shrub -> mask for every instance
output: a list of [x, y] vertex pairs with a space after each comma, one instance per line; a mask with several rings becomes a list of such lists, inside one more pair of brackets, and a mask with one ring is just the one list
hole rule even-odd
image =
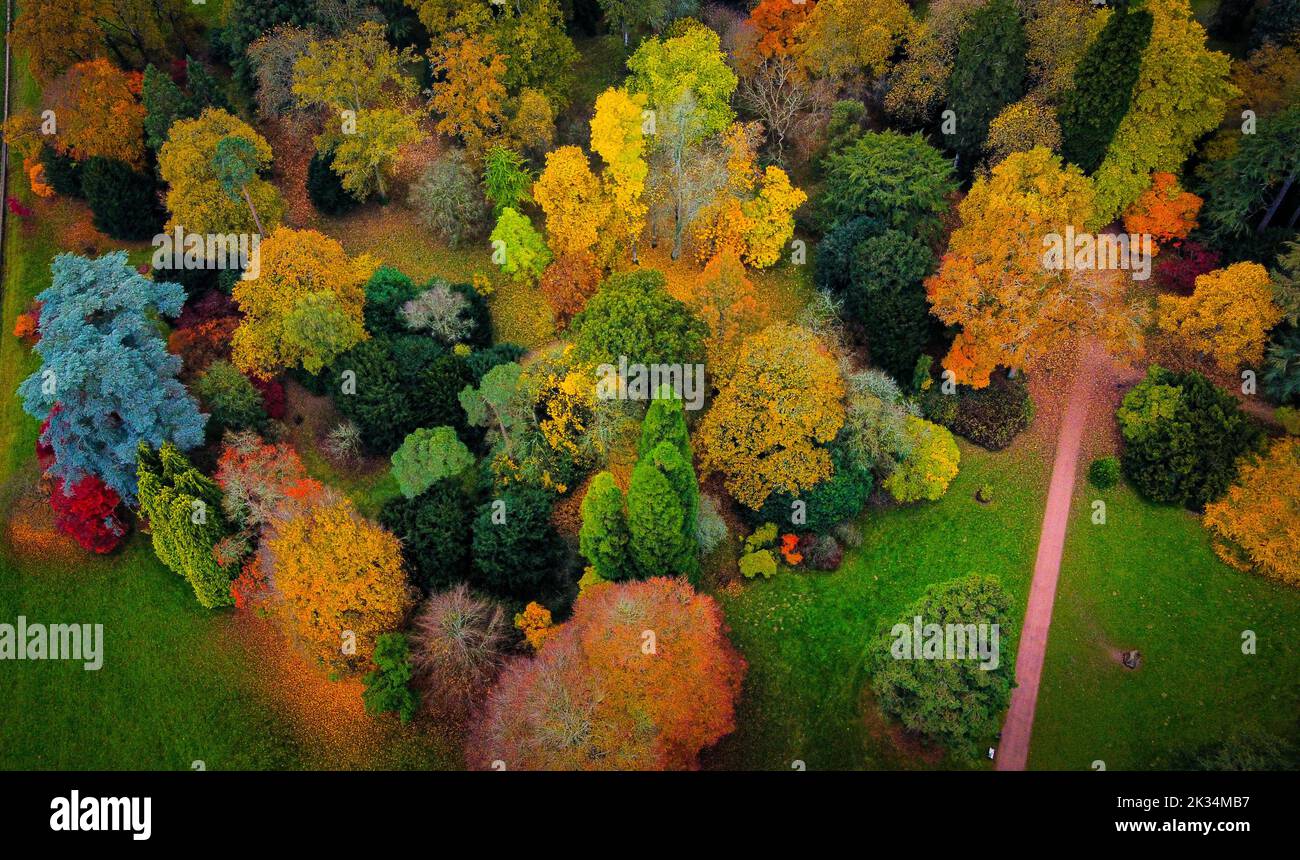
[[959, 386], [955, 412], [947, 425], [952, 431], [991, 451], [999, 451], [1008, 447], [1017, 435], [1027, 429], [1032, 422], [1035, 410], [1027, 385], [1022, 376], [1011, 380], [1001, 373], [991, 377], [989, 386], [979, 389], [972, 389], [965, 386]]
[[766, 549], [747, 553], [741, 556], [738, 562], [740, 573], [748, 579], [752, 579], [756, 576], [761, 576], [765, 579], [771, 578], [776, 572], [777, 565], [773, 551]]
[[708, 494], [702, 494], [696, 524], [696, 541], [701, 555], [707, 555], [713, 552], [726, 538], [728, 534], [728, 525], [721, 515], [716, 498]]
[[310, 161], [306, 184], [309, 198], [318, 211], [328, 216], [341, 216], [353, 210], [360, 204], [359, 200], [343, 187], [342, 180], [333, 168], [333, 150], [324, 153], [316, 152]]
[[1239, 456], [1259, 448], [1263, 437], [1258, 427], [1241, 411], [1235, 399], [1198, 373], [1175, 373], [1153, 365], [1144, 380], [1126, 395], [1116, 414], [1125, 443], [1120, 464], [1125, 475], [1142, 494], [1154, 501], [1179, 504], [1197, 511], [1221, 496], [1237, 478]]
[[209, 434], [214, 437], [227, 430], [261, 429], [267, 418], [263, 395], [247, 377], [226, 360], [212, 361], [194, 383], [193, 390], [202, 405], [210, 415]]
[[416, 697], [408, 686], [413, 674], [409, 661], [409, 647], [405, 634], [398, 632], [381, 634], [377, 637], [373, 658], [376, 669], [366, 674], [362, 679], [365, 687], [362, 697], [366, 711], [371, 714], [396, 713], [404, 726], [414, 717], [416, 709]]
[[473, 595], [462, 582], [447, 591], [432, 594], [417, 610], [411, 625], [410, 642], [414, 685], [421, 693], [425, 709], [437, 718], [445, 719], [456, 725], [464, 725], [480, 706], [503, 665], [509, 636], [508, 622], [501, 606], [493, 601]]
[[1118, 458], [1111, 456], [1095, 459], [1090, 465], [1088, 473], [1088, 479], [1091, 485], [1102, 490], [1110, 489], [1118, 483], [1120, 475], [1120, 464]]
[[[1012, 624], [1010, 597], [994, 577], [975, 575], [930, 587], [888, 632], [883, 633], [868, 651], [868, 664], [872, 673], [871, 686], [881, 713], [900, 720], [904, 728], [945, 744], [956, 757], [970, 759], [978, 756], [986, 742], [997, 733], [1014, 684], [1014, 628]], [[919, 615], [924, 625], [997, 625], [999, 636], [992, 658], [996, 665], [990, 668], [978, 657], [962, 659], [920, 659], [922, 642], [910, 641], [913, 619]]]
[[481, 506], [473, 524], [472, 555], [476, 581], [489, 592], [505, 597], [522, 598], [536, 594], [555, 577], [566, 556], [564, 545], [550, 518], [554, 496], [546, 490], [526, 485], [511, 486], [497, 499], [489, 500]]
[[906, 419], [907, 433], [912, 443], [909, 455], [884, 482], [884, 486], [897, 501], [905, 503], [924, 499], [934, 501], [945, 493], [950, 482], [958, 473], [960, 452], [951, 434], [943, 427], [909, 415]]
[[138, 173], [125, 163], [95, 156], [86, 162], [82, 172], [81, 185], [86, 200], [92, 211], [95, 228], [113, 238], [131, 241], [149, 239], [160, 232], [166, 219], [166, 214], [159, 201], [157, 184], [152, 176]]
[[839, 568], [843, 559], [843, 550], [837, 540], [832, 535], [821, 535], [810, 538], [809, 544], [804, 551], [804, 563], [809, 569], [821, 571], [833, 571]]
[[85, 550], [99, 554], [108, 554], [118, 547], [126, 535], [125, 512], [118, 494], [93, 475], [86, 475], [69, 487], [60, 477], [54, 480], [50, 498], [55, 517], [55, 526], [61, 532], [71, 537]]
[[379, 523], [402, 539], [401, 549], [416, 585], [426, 590], [437, 590], [467, 581], [470, 576], [470, 537], [474, 509], [463, 489], [454, 482], [442, 481], [434, 484], [413, 498], [399, 497], [385, 503], [378, 516]]
[[[822, 533], [830, 530], [839, 523], [856, 517], [866, 504], [873, 487], [873, 476], [870, 471], [854, 468], [847, 454], [842, 448], [832, 445], [831, 453], [834, 470], [831, 476], [819, 482], [797, 497], [784, 491], [773, 492], [758, 513], [746, 515], [756, 522], [771, 522], [799, 533]], [[795, 517], [795, 501], [802, 502], [801, 517]]]
[[451, 247], [456, 248], [464, 241], [480, 237], [486, 229], [490, 209], [473, 171], [467, 164], [463, 150], [455, 148], [446, 151], [426, 167], [420, 179], [409, 191], [408, 203], [416, 212], [426, 227]]

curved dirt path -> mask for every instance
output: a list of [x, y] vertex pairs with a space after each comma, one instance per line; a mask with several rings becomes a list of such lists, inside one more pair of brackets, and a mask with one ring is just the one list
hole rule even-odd
[[1019, 641], [1015, 670], [1016, 681], [995, 759], [995, 770], [1025, 770], [1027, 762], [1031, 734], [1040, 683], [1081, 446], [1092, 402], [1099, 386], [1113, 380], [1113, 365], [1097, 344], [1089, 343], [1081, 349], [1059, 428], [1055, 457], [1025, 617]]

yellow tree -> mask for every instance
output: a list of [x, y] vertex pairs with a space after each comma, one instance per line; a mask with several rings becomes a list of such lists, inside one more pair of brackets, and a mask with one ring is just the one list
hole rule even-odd
[[1206, 506], [1203, 522], [1212, 535], [1215, 552], [1228, 564], [1242, 571], [1256, 570], [1269, 577], [1293, 586], [1300, 586], [1300, 438], [1288, 437], [1274, 441], [1265, 456], [1254, 458], [1242, 464], [1237, 482], [1223, 498]]
[[26, 56], [33, 76], [43, 83], [48, 83], [76, 63], [103, 57], [107, 54], [107, 45], [95, 17], [103, 0], [48, 0], [44, 2], [23, 2], [13, 26], [12, 41], [15, 48]]
[[991, 176], [978, 179], [960, 205], [961, 226], [954, 231], [938, 272], [925, 282], [933, 312], [942, 322], [963, 327], [943, 363], [959, 383], [984, 388], [997, 365], [1021, 370], [1077, 332], [1102, 328], [1101, 312], [1090, 294], [1090, 278], [1074, 277], [1071, 271], [1050, 266], [1045, 257], [1045, 239], [1062, 236], [1069, 226], [1079, 231], [1092, 212], [1092, 187], [1074, 165], [1065, 166], [1048, 150], [1039, 146], [1027, 153], [1014, 153], [993, 169]]
[[594, 260], [600, 267], [609, 261], [613, 237], [608, 228], [613, 212], [610, 200], [600, 182], [591, 170], [586, 155], [577, 146], [564, 146], [547, 154], [545, 168], [533, 186], [532, 197], [546, 215], [545, 228], [548, 246], [557, 258], [569, 257]]
[[261, 243], [260, 275], [255, 279], [238, 281], [232, 293], [244, 316], [232, 339], [232, 358], [238, 369], [266, 379], [287, 368], [300, 367], [310, 373], [317, 373], [346, 350], [367, 337], [363, 324], [364, 288], [376, 266], [368, 256], [349, 259], [338, 241], [312, 230], [294, 230], [281, 227]]
[[723, 251], [710, 260], [687, 295], [681, 296], [697, 317], [709, 327], [710, 335], [705, 341], [707, 365], [715, 381], [729, 378], [734, 368], [744, 338], [766, 326], [768, 316], [766, 307], [760, 303], [752, 281], [746, 275], [745, 267], [733, 252]]
[[646, 99], [643, 94], [631, 95], [624, 89], [609, 88], [597, 98], [591, 126], [591, 147], [606, 164], [603, 178], [613, 203], [614, 231], [631, 244], [633, 260], [637, 259], [636, 242], [644, 228], [648, 208], [644, 200], [648, 171], [645, 136], [643, 128]]
[[820, 0], [794, 34], [802, 64], [815, 76], [837, 78], [860, 75], [875, 79], [888, 70], [888, 62], [917, 24], [904, 0]]
[[433, 85], [431, 107], [442, 116], [436, 127], [440, 133], [459, 136], [463, 142], [469, 159], [476, 165], [489, 147], [502, 133], [505, 122], [505, 107], [507, 92], [504, 82], [506, 66], [492, 39], [484, 34], [474, 38], [458, 32], [450, 35], [445, 44], [430, 48], [430, 61], [439, 80]]
[[1162, 330], [1177, 335], [1194, 348], [1211, 356], [1221, 369], [1231, 372], [1246, 364], [1256, 364], [1262, 361], [1269, 330], [1282, 320], [1283, 312], [1275, 305], [1268, 270], [1255, 262], [1242, 262], [1197, 277], [1192, 295], [1187, 297], [1163, 295], [1159, 297], [1158, 323]]
[[177, 120], [158, 156], [159, 170], [168, 187], [166, 203], [171, 215], [167, 230], [180, 226], [190, 233], [251, 233], [258, 229], [252, 210], [257, 212], [264, 228], [273, 229], [281, 220], [284, 208], [279, 192], [270, 182], [255, 176], [243, 185], [248, 199], [234, 197], [226, 193], [214, 164], [219, 144], [230, 137], [246, 141], [259, 170], [268, 167], [272, 158], [271, 148], [264, 138], [246, 123], [223, 110], [209, 108], [196, 119]]
[[344, 187], [360, 199], [373, 191], [386, 197], [387, 181], [394, 167], [400, 146], [420, 139], [418, 118], [410, 103], [418, 91], [418, 83], [405, 71], [417, 58], [411, 49], [396, 50], [386, 41], [383, 24], [367, 21], [355, 30], [333, 39], [311, 42], [305, 54], [295, 62], [293, 92], [304, 106], [319, 107], [332, 113], [315, 143], [319, 152], [335, 151], [333, 169], [340, 175]]
[[737, 357], [735, 371], [722, 383], [718, 395], [702, 421], [695, 437], [702, 449], [701, 464], [705, 472], [722, 472], [728, 490], [738, 502], [758, 511], [773, 491], [782, 491], [796, 496], [833, 474], [833, 464], [825, 445], [833, 440], [844, 422], [843, 396], [846, 389], [836, 361], [828, 349], [810, 330], [780, 322], [765, 329], [746, 342]]
[[379, 634], [399, 629], [414, 603], [414, 591], [407, 583], [397, 537], [358, 515], [349, 500], [325, 494], [314, 502], [289, 508], [289, 513], [275, 522], [265, 545], [264, 555], [283, 603], [283, 614], [290, 628], [326, 666], [357, 670], [367, 666]]

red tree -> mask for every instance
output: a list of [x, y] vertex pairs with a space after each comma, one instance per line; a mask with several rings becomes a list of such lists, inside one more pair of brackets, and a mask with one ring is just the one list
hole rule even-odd
[[74, 538], [83, 549], [100, 554], [106, 554], [119, 547], [127, 532], [120, 497], [95, 476], [86, 475], [73, 485], [69, 494], [62, 479], [55, 479], [51, 495], [51, 504], [55, 513], [55, 526], [62, 532]]

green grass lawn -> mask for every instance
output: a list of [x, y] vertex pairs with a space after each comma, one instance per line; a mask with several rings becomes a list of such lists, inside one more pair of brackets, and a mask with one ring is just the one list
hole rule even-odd
[[[1148, 503], [1125, 487], [1103, 493], [1081, 488], [1074, 501], [1030, 752], [1031, 769], [1088, 769], [1099, 759], [1110, 769], [1168, 769], [1179, 754], [1222, 739], [1235, 728], [1251, 726], [1295, 736], [1300, 705], [1300, 592], [1227, 567], [1214, 556], [1207, 535], [1194, 515], [1176, 508]], [[1117, 661], [1117, 651], [1137, 649], [1144, 656], [1139, 670], [1128, 670]], [[1093, 526], [1091, 504], [1095, 497], [1107, 501], [1107, 523]], [[1254, 630], [1258, 642], [1256, 655], [1242, 654], [1242, 633]]]
[[[735, 733], [722, 741], [709, 763], [720, 768], [790, 769], [792, 761], [803, 760], [809, 769], [878, 769], [961, 766], [940, 756], [917, 756], [898, 751], [892, 733], [869, 702], [864, 712], [860, 698], [866, 681], [863, 664], [866, 645], [884, 628], [891, 626], [928, 586], [977, 572], [998, 576], [1013, 598], [1018, 631], [1031, 577], [1046, 490], [1048, 465], [1022, 442], [996, 455], [962, 442], [961, 472], [938, 502], [867, 512], [863, 518], [864, 546], [847, 554], [843, 566], [834, 573], [780, 571], [771, 581], [743, 584], [738, 593], [721, 594], [733, 640], [749, 664]], [[972, 497], [985, 482], [993, 487], [994, 501], [986, 507]]]

